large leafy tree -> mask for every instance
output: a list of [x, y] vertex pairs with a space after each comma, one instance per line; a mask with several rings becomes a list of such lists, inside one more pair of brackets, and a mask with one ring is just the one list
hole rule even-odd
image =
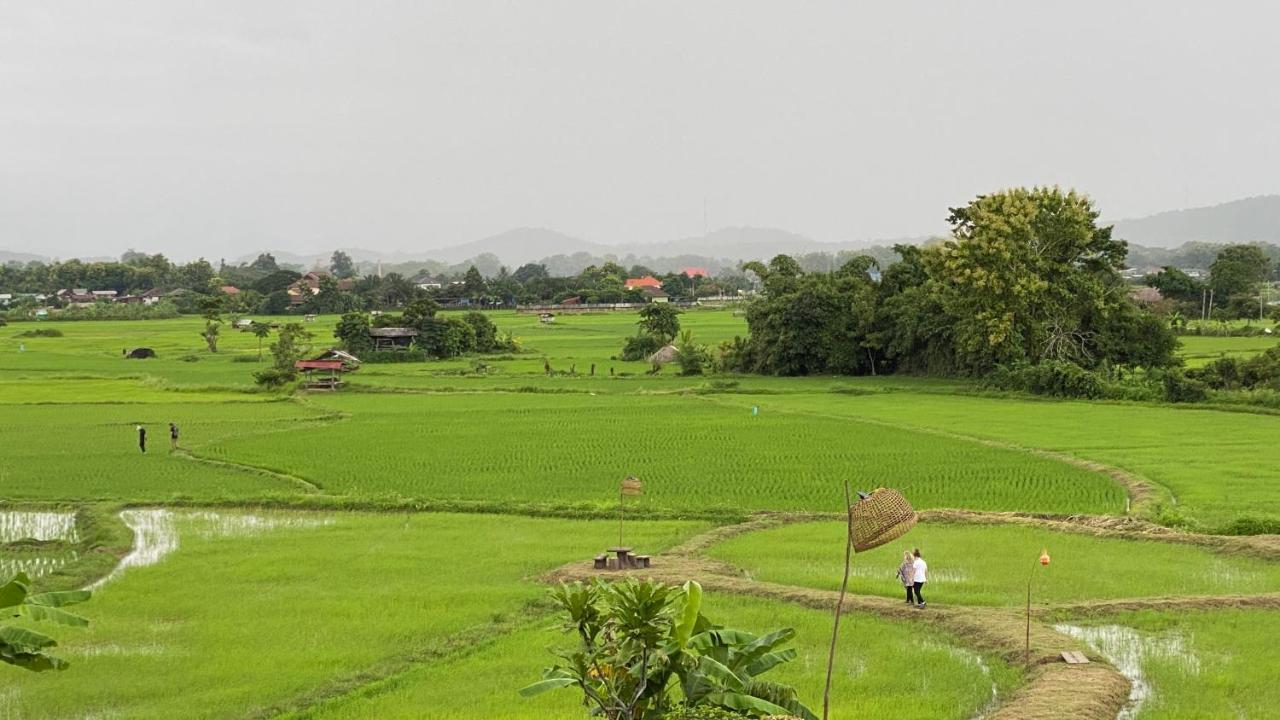
[[1204, 285], [1178, 268], [1170, 266], [1164, 266], [1159, 272], [1145, 277], [1144, 281], [1146, 285], [1156, 288], [1165, 297], [1183, 301], [1200, 299]]
[[475, 265], [471, 265], [465, 273], [463, 277], [463, 289], [467, 297], [474, 300], [483, 296], [486, 291], [486, 283], [482, 275]]
[[370, 324], [368, 316], [362, 312], [351, 312], [343, 315], [335, 326], [334, 335], [341, 343], [343, 349], [355, 353], [363, 352], [372, 349], [372, 341], [369, 334]]
[[[0, 619], [22, 618], [33, 621], [46, 621], [68, 626], [84, 627], [89, 621], [62, 608], [89, 600], [91, 593], [85, 590], [31, 594], [32, 582], [27, 575], [20, 573], [0, 586]], [[58, 644], [54, 639], [28, 628], [3, 625], [0, 629], [0, 662], [33, 671], [62, 670], [68, 666], [67, 662], [45, 653]]]
[[680, 332], [679, 309], [667, 303], [650, 303], [639, 311], [640, 319], [637, 323], [642, 333], [658, 338], [663, 343], [669, 343]]
[[1215, 304], [1225, 305], [1234, 297], [1251, 293], [1270, 274], [1270, 260], [1259, 245], [1228, 245], [1220, 251], [1210, 267], [1210, 285], [1216, 293]]
[[335, 277], [342, 278], [346, 278], [353, 277], [356, 273], [356, 267], [352, 258], [342, 250], [337, 250], [332, 253], [330, 265], [330, 270]]
[[1096, 359], [1095, 331], [1088, 326], [1088, 318], [1126, 300], [1119, 275], [1126, 253], [1126, 244], [1112, 238], [1111, 228], [1097, 226], [1098, 213], [1087, 196], [1054, 188], [1021, 188], [978, 197], [965, 207], [951, 209], [952, 239], [926, 253], [926, 265], [943, 309], [954, 323], [954, 343], [963, 370], [979, 373], [999, 364], [1050, 359], [1089, 364]]
[[248, 266], [253, 269], [266, 274], [277, 272], [279, 269], [277, 262], [273, 255], [269, 253], [260, 253], [254, 261]]
[[752, 268], [765, 279], [766, 295], [748, 308], [747, 319], [751, 332], [750, 369], [778, 375], [804, 375], [820, 373], [858, 374], [874, 371], [874, 357], [868, 341], [875, 315], [875, 289], [867, 272], [875, 265], [871, 258], [859, 257], [849, 260], [837, 273], [802, 273], [789, 257], [779, 255], [767, 267]]

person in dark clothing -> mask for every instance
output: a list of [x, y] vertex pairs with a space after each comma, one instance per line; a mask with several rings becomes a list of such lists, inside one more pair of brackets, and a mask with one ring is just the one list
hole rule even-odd
[[141, 453], [146, 453], [146, 429], [141, 425], [137, 425], [138, 437], [138, 442]]
[[175, 423], [169, 423], [169, 431], [171, 443], [171, 451], [178, 450], [179, 430]]

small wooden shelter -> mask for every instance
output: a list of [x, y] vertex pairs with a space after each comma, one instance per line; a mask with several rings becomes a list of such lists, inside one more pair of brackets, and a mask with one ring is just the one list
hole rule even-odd
[[295, 369], [304, 372], [306, 376], [305, 388], [315, 390], [335, 390], [343, 384], [339, 376], [343, 369], [343, 362], [339, 360], [300, 360], [295, 362]]
[[331, 348], [313, 359], [315, 360], [335, 360], [343, 363], [342, 372], [352, 372], [360, 368], [361, 362], [359, 358], [349, 353], [337, 348]]
[[410, 348], [414, 340], [419, 334], [416, 329], [404, 327], [382, 327], [369, 329], [369, 335], [373, 343], [374, 349], [378, 351], [389, 350], [406, 350]]

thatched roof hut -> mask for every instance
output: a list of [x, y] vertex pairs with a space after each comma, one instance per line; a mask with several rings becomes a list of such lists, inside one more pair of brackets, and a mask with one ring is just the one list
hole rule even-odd
[[655, 364], [664, 364], [674, 362], [679, 357], [679, 350], [673, 345], [667, 344], [648, 357], [649, 362]]

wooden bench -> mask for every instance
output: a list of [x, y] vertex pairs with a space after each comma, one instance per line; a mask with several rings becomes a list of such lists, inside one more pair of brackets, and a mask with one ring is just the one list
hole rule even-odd
[[608, 560], [606, 554], [600, 554], [594, 558], [594, 569], [598, 570], [607, 569], [608, 565], [607, 566]]
[[651, 557], [647, 555], [636, 555], [632, 556], [633, 566], [639, 568], [649, 568]]

